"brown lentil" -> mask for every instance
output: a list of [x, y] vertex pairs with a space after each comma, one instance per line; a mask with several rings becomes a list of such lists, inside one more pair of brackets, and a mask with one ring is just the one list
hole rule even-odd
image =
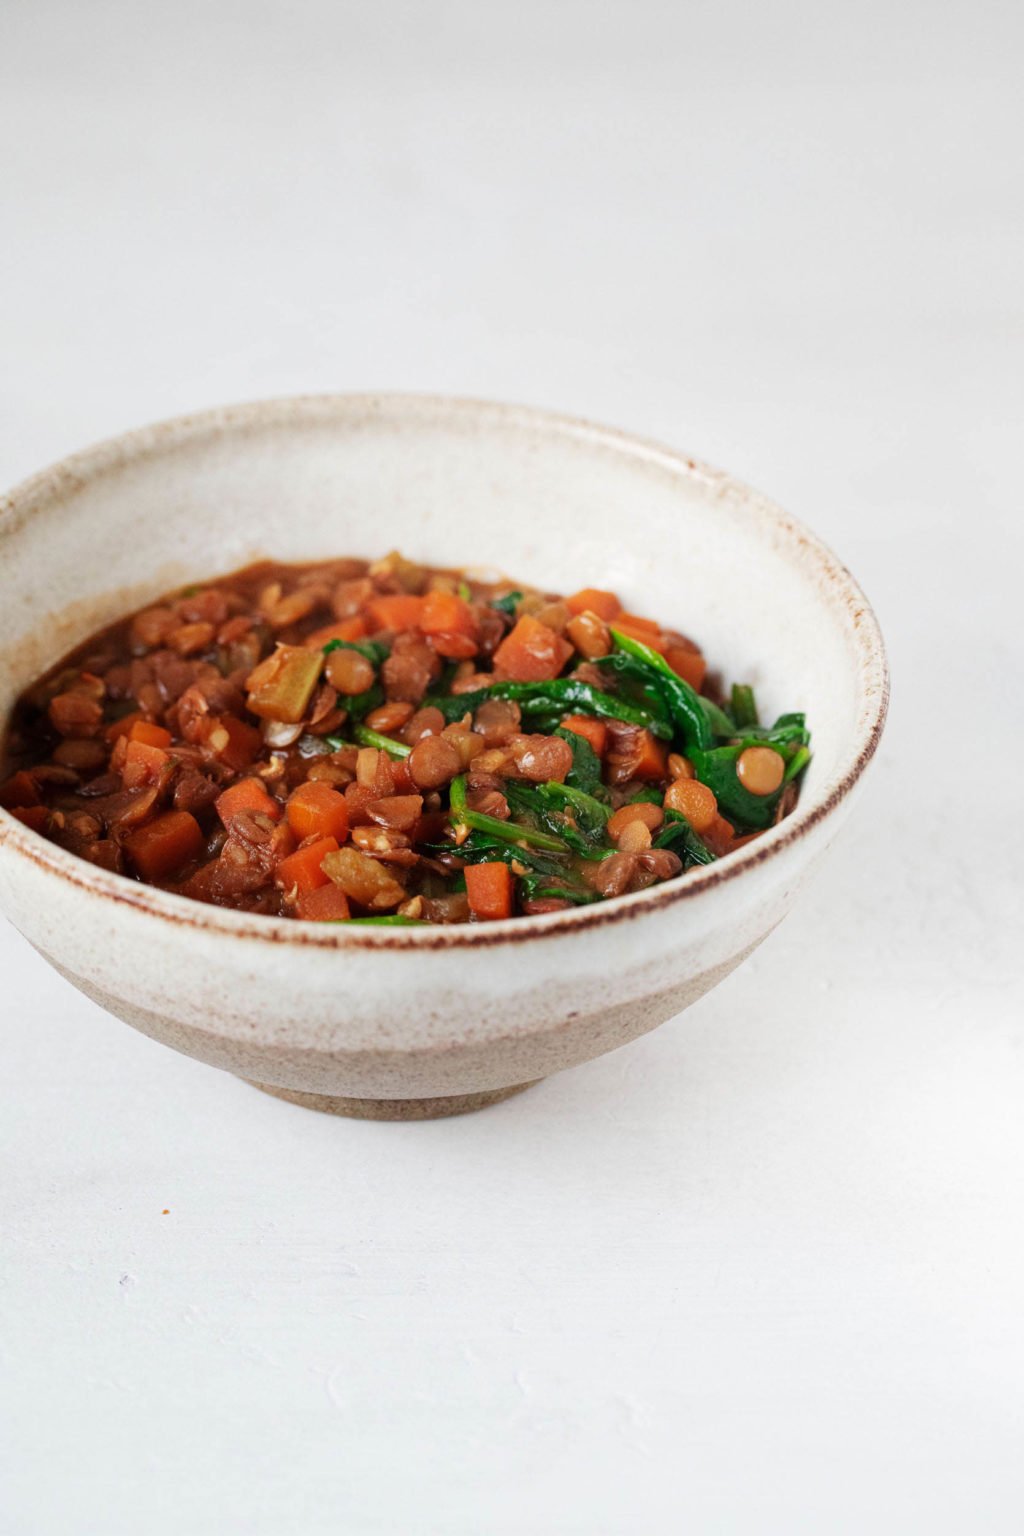
[[427, 736], [414, 747], [408, 759], [409, 774], [418, 789], [435, 789], [447, 784], [462, 771], [463, 763], [458, 749], [452, 741], [444, 736]]
[[587, 660], [592, 660], [609, 654], [612, 648], [611, 638], [609, 628], [597, 615], [590, 611], [585, 611], [569, 621], [566, 631], [567, 636], [579, 653]]
[[358, 651], [341, 648], [328, 653], [325, 668], [331, 683], [341, 695], [352, 696], [366, 692], [372, 687], [375, 680], [375, 672], [372, 663]]

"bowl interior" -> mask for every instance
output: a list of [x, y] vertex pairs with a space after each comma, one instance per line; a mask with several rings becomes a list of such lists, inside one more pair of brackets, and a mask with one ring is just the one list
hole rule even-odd
[[429, 563], [484, 566], [560, 591], [591, 585], [616, 589], [629, 607], [670, 622], [696, 639], [727, 679], [753, 682], [766, 718], [783, 709], [806, 709], [816, 750], [800, 809], [821, 801], [849, 769], [879, 708], [885, 668], [871, 612], [839, 563], [773, 505], [724, 476], [678, 456], [605, 430], [522, 409], [410, 397], [339, 397], [288, 401], [230, 409], [145, 430], [88, 451], [19, 488], [0, 515], [0, 718], [23, 686], [98, 625], [180, 583], [216, 575], [263, 556], [294, 560], [349, 554], [374, 556], [394, 547]]

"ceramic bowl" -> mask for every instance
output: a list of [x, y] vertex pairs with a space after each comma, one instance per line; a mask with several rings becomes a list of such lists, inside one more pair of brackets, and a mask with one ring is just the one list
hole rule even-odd
[[22, 687], [92, 631], [170, 588], [269, 556], [288, 561], [398, 549], [429, 564], [487, 566], [554, 590], [599, 586], [697, 637], [724, 674], [753, 682], [766, 715], [787, 707], [807, 710], [815, 753], [796, 812], [763, 838], [697, 874], [594, 907], [485, 925], [378, 931], [256, 917], [191, 902], [89, 866], [0, 812], [0, 904], [13, 923], [62, 975], [112, 1013], [166, 1044], [302, 1104], [372, 1118], [407, 1118], [472, 1109], [623, 1044], [684, 1010], [730, 972], [781, 920], [835, 836], [882, 733], [888, 678], [879, 627], [850, 574], [813, 535], [760, 495], [684, 455], [584, 422], [520, 408], [428, 397], [345, 396], [291, 399], [216, 410], [131, 433], [73, 456], [22, 485], [0, 504], [0, 721]]

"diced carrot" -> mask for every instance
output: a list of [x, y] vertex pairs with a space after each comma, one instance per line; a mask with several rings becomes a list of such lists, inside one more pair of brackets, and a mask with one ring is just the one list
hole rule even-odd
[[168, 754], [161, 748], [129, 737], [125, 748], [122, 775], [125, 788], [131, 789], [145, 787], [157, 782], [169, 761]]
[[457, 594], [441, 591], [428, 592], [423, 600], [422, 613], [418, 624], [424, 633], [433, 635], [454, 634], [475, 637], [477, 632], [477, 622], [469, 604]]
[[260, 780], [251, 777], [240, 780], [220, 794], [215, 803], [215, 807], [223, 824], [229, 830], [234, 817], [243, 812], [261, 813], [277, 821], [281, 814], [282, 806], [268, 792]]
[[561, 721], [562, 728], [570, 731], [586, 739], [599, 757], [603, 757], [607, 746], [608, 729], [605, 722], [593, 717], [578, 715], [568, 715]]
[[617, 617], [616, 627], [621, 627], [625, 624], [630, 625], [633, 629], [660, 632], [661, 626], [655, 621], [627, 611], [621, 611]]
[[529, 615], [524, 615], [500, 644], [494, 654], [495, 669], [499, 676], [517, 681], [537, 682], [556, 678], [572, 654], [572, 646], [548, 626]]
[[129, 730], [129, 741], [134, 742], [139, 742], [151, 747], [166, 748], [170, 746], [173, 740], [171, 732], [162, 727], [143, 719], [136, 719]]
[[152, 881], [164, 878], [201, 854], [204, 844], [203, 835], [198, 823], [190, 813], [182, 811], [170, 811], [125, 837], [124, 845], [135, 867], [144, 880]]
[[502, 862], [472, 864], [465, 868], [467, 894], [471, 912], [477, 920], [496, 920], [512, 916], [512, 872], [508, 865]]
[[755, 831], [738, 837], [733, 837], [730, 845], [729, 852], [734, 851], [756, 840], [763, 834], [759, 831]]
[[236, 772], [243, 772], [263, 750], [263, 737], [258, 729], [234, 715], [209, 717], [202, 742], [207, 752]]
[[141, 722], [144, 718], [140, 711], [132, 711], [107, 726], [104, 733], [107, 741], [112, 743], [124, 736], [128, 736], [137, 722]]
[[707, 670], [707, 663], [701, 652], [677, 646], [669, 646], [665, 654], [668, 665], [681, 677], [699, 692], [703, 685]]
[[352, 617], [323, 626], [308, 635], [302, 643], [309, 648], [321, 649], [331, 641], [336, 639], [352, 643], [365, 638], [367, 634], [366, 622], [361, 616], [357, 615]]
[[621, 604], [617, 596], [613, 593], [599, 589], [585, 588], [567, 598], [566, 604], [572, 614], [576, 615], [589, 610], [606, 622], [613, 620], [621, 611]]
[[351, 915], [348, 900], [343, 890], [331, 881], [327, 884], [307, 892], [299, 892], [296, 903], [295, 914], [298, 919], [309, 921], [347, 921]]
[[639, 759], [633, 770], [633, 776], [641, 780], [658, 781], [666, 777], [668, 749], [667, 744], [655, 737], [650, 731], [643, 729], [639, 734], [637, 746], [639, 753]]
[[621, 614], [614, 619], [613, 627], [630, 637], [639, 641], [663, 655], [667, 649], [667, 641], [656, 625], [650, 624], [645, 620], [638, 620], [632, 615]]
[[321, 837], [315, 841], [304, 844], [277, 865], [276, 880], [286, 892], [294, 890], [300, 893], [310, 892], [329, 883], [329, 878], [321, 868], [322, 862], [328, 853], [337, 852], [339, 847], [337, 839], [333, 837]]
[[429, 638], [433, 649], [441, 656], [450, 660], [465, 660], [475, 656], [479, 644], [475, 637], [457, 632], [445, 631], [431, 634]]
[[286, 809], [287, 821], [300, 840], [313, 836], [337, 838], [340, 844], [347, 838], [349, 825], [348, 811], [344, 795], [325, 783], [313, 781], [299, 786], [290, 796]]
[[26, 826], [35, 831], [42, 832], [46, 826], [49, 814], [48, 809], [43, 805], [28, 806], [12, 808], [11, 814]]
[[21, 770], [15, 774], [0, 787], [0, 805], [7, 809], [24, 808], [40, 805], [41, 797], [35, 781], [27, 771]]
[[720, 814], [716, 814], [711, 826], [700, 834], [714, 853], [720, 857], [731, 851], [734, 845], [733, 841], [735, 828]]
[[399, 632], [412, 628], [419, 627], [426, 599], [420, 596], [402, 593], [384, 595], [371, 599], [366, 606], [370, 619], [377, 629]]

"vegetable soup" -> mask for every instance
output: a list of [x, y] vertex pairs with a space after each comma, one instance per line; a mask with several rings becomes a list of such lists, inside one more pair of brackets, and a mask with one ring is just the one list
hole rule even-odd
[[727, 694], [696, 643], [660, 620], [625, 610], [615, 593], [587, 587], [565, 598], [519, 584], [422, 566], [393, 553], [380, 560], [341, 559], [305, 565], [261, 564], [172, 594], [98, 633], [21, 696], [6, 736], [0, 803], [28, 826], [92, 864], [197, 900], [251, 912], [322, 922], [434, 924], [529, 916], [607, 899], [683, 876], [756, 838], [791, 811], [811, 752], [804, 715], [792, 712], [762, 726], [752, 688], [736, 683]]

